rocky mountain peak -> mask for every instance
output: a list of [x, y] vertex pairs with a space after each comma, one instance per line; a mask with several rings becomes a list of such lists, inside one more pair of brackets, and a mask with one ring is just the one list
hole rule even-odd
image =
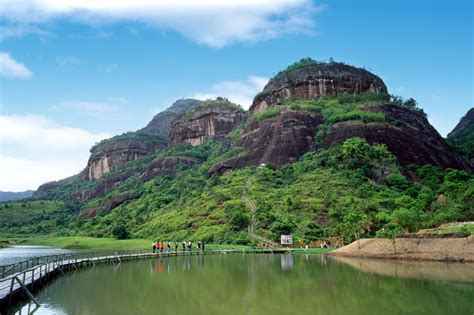
[[267, 83], [262, 92], [257, 94], [250, 109], [252, 113], [260, 111], [277, 103], [291, 98], [302, 99], [308, 99], [317, 98], [323, 96], [334, 96], [344, 94], [387, 93], [387, 88], [383, 81], [379, 77], [364, 69], [336, 62], [331, 62], [327, 63], [317, 62], [311, 59], [302, 59], [301, 61], [290, 66], [285, 70], [279, 73]]
[[179, 99], [173, 103], [170, 107], [163, 111], [155, 115], [151, 121], [147, 124], [148, 125], [140, 130], [144, 132], [157, 134], [168, 139], [172, 121], [180, 114], [192, 108], [194, 108], [200, 105], [202, 101], [194, 99]]
[[195, 146], [201, 144], [207, 139], [213, 139], [226, 137], [238, 123], [245, 119], [246, 115], [244, 111], [239, 105], [232, 103], [226, 99], [220, 97], [214, 100], [209, 100], [204, 102], [199, 106], [189, 110], [176, 117], [172, 123], [170, 134], [170, 140], [171, 144], [187, 143]]
[[448, 143], [452, 146], [459, 152], [466, 156], [468, 158], [474, 163], [474, 108], [470, 108], [464, 117], [463, 116], [459, 122], [452, 131], [448, 134], [447, 139]]

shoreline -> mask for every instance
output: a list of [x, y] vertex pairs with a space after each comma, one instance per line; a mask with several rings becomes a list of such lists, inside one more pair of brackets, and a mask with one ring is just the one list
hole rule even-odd
[[474, 263], [474, 236], [467, 237], [447, 238], [395, 238], [394, 240], [382, 238], [361, 239], [334, 251], [325, 254], [333, 257], [367, 258], [372, 259], [384, 259], [398, 261], [406, 260], [407, 261], [429, 261]]
[[[0, 239], [0, 244], [5, 245], [4, 248], [12, 246], [44, 246], [62, 249], [81, 250], [142, 250], [151, 249], [152, 240], [140, 239], [133, 239], [119, 240], [111, 238], [75, 237], [36, 236], [31, 238], [23, 237], [16, 237]], [[256, 247], [245, 245], [221, 244], [206, 244], [206, 250], [235, 250], [244, 251], [256, 249]], [[333, 248], [322, 249], [318, 247], [306, 249], [302, 248], [294, 248], [291, 252], [300, 253], [314, 254], [325, 253], [334, 250]], [[181, 241], [179, 241], [179, 249], [181, 249]], [[193, 248], [197, 244], [193, 242]], [[174, 241], [172, 247], [174, 250]]]

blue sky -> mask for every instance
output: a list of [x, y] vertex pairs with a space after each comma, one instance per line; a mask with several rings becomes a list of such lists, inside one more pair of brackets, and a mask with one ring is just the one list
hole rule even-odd
[[171, 2], [146, 0], [128, 1], [31, 0], [27, 1], [0, 0], [0, 190], [36, 189], [40, 183], [78, 173], [86, 165], [89, 146], [102, 138], [143, 127], [154, 115], [180, 97], [208, 97], [223, 95], [248, 107], [253, 97], [276, 72], [304, 56], [324, 61], [330, 58], [365, 67], [382, 78], [392, 94], [415, 98], [428, 114], [429, 120], [444, 137], [474, 103], [473, 78], [473, 1], [316, 1], [306, 0], [284, 1], [230, 1], [225, 4], [214, 0], [196, 2], [184, 0]]

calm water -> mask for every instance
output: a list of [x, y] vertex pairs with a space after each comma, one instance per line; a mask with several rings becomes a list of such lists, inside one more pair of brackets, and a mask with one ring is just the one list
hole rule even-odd
[[161, 258], [104, 265], [72, 272], [56, 280], [36, 294], [42, 305], [35, 314], [234, 314], [431, 314], [474, 314], [474, 265], [379, 262], [381, 261], [338, 260], [316, 255], [283, 255], [233, 254], [225, 255]]
[[41, 256], [63, 254], [68, 253], [74, 251], [41, 246], [11, 246], [13, 247], [1, 248], [0, 251], [0, 265], [5, 265], [10, 264], [21, 261], [27, 260], [34, 257]]

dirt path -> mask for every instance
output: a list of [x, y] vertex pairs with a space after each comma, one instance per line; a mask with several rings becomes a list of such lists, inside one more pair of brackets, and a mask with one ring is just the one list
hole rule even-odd
[[250, 222], [248, 226], [248, 232], [251, 237], [254, 235], [254, 227], [256, 220], [256, 207], [253, 201], [248, 198], [248, 191], [252, 183], [252, 181], [255, 176], [253, 173], [252, 177], [248, 178], [246, 181], [245, 187], [242, 193], [242, 198], [249, 208], [250, 208], [251, 212], [251, 218]]
[[251, 186], [256, 173], [255, 173], [246, 180], [245, 186], [242, 192], [241, 198], [247, 205], [250, 209], [251, 213], [251, 217], [250, 222], [248, 226], [248, 232], [249, 236], [266, 247], [276, 247], [279, 245], [274, 242], [270, 240], [257, 235], [254, 232], [254, 226], [256, 222], [256, 213], [257, 209], [255, 204], [252, 200], [248, 198], [248, 192]]

